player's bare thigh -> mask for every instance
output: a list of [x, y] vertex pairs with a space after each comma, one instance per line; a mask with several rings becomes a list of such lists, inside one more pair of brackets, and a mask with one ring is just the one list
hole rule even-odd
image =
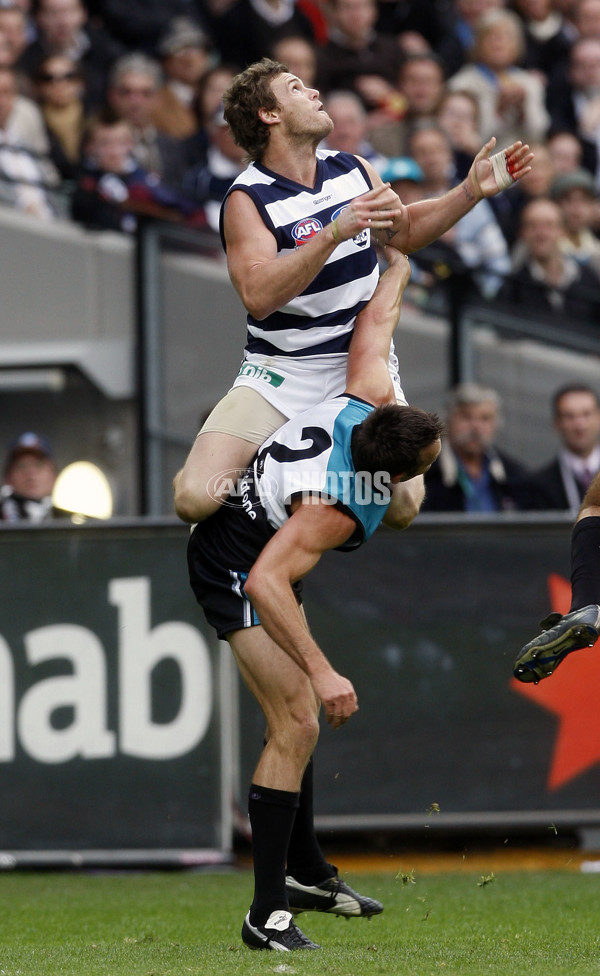
[[219, 484], [225, 493], [228, 481], [235, 480], [240, 472], [247, 467], [260, 445], [288, 419], [251, 387], [234, 387], [217, 405], [205, 422], [193, 445], [183, 468], [174, 478], [175, 509], [179, 517], [190, 523], [202, 521], [217, 510], [223, 498], [219, 494]]

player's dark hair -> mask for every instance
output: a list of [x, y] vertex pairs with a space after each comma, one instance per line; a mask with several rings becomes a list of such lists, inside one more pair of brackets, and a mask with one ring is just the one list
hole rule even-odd
[[260, 120], [258, 115], [259, 109], [273, 110], [279, 107], [271, 88], [271, 83], [275, 77], [289, 70], [284, 64], [268, 58], [264, 58], [250, 66], [236, 76], [223, 96], [224, 116], [229, 125], [234, 141], [246, 151], [248, 158], [254, 161], [261, 159], [266, 149], [269, 138], [269, 126]]
[[387, 471], [392, 477], [401, 474], [412, 477], [422, 465], [421, 451], [442, 436], [444, 426], [437, 414], [427, 412], [415, 407], [392, 404], [375, 409], [354, 429], [352, 439], [352, 455], [356, 470], [370, 472]]

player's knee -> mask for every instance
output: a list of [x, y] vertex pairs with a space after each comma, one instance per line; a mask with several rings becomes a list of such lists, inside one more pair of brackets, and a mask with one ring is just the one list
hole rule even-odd
[[174, 506], [177, 516], [185, 522], [192, 524], [203, 521], [218, 509], [219, 503], [204, 492], [199, 492], [187, 485], [181, 477], [175, 481], [174, 492]]
[[305, 764], [313, 753], [319, 737], [319, 724], [317, 714], [308, 710], [303, 713], [294, 715], [288, 731], [290, 735], [289, 745], [299, 763]]

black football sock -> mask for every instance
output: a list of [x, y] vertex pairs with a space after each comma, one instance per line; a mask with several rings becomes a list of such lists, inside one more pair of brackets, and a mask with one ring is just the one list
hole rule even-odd
[[335, 875], [336, 871], [325, 859], [317, 840], [314, 828], [313, 799], [313, 765], [312, 757], [306, 768], [301, 784], [300, 801], [293, 827], [288, 849], [287, 873], [301, 884], [315, 885]]
[[581, 519], [574, 527], [571, 539], [571, 574], [572, 594], [571, 611], [593, 604], [600, 604], [600, 516], [591, 516]]
[[251, 783], [248, 808], [251, 826], [255, 884], [253, 901], [250, 910], [250, 922], [254, 925], [263, 925], [274, 910], [289, 910], [285, 886], [285, 871], [287, 851], [293, 824], [299, 802], [299, 793], [272, 789]]

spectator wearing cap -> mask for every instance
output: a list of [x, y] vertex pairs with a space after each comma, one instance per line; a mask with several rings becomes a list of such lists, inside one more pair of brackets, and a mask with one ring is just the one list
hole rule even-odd
[[600, 241], [593, 232], [597, 216], [597, 193], [593, 178], [587, 170], [579, 169], [560, 175], [551, 186], [550, 197], [557, 202], [562, 212], [565, 228], [565, 233], [560, 242], [563, 253], [570, 255], [583, 265], [588, 265], [596, 274], [600, 276]]
[[194, 107], [200, 81], [210, 65], [212, 42], [196, 22], [184, 17], [175, 17], [157, 46], [166, 82], [159, 91], [152, 112], [153, 121], [159, 131], [175, 139], [187, 139], [197, 131], [198, 123]]
[[57, 474], [53, 453], [49, 443], [44, 437], [32, 432], [22, 434], [9, 445], [3, 472], [3, 483], [0, 489], [0, 520], [7, 522], [27, 521], [37, 523], [54, 515], [51, 497]]
[[403, 204], [409, 204], [421, 199], [423, 195], [420, 189], [424, 176], [422, 169], [416, 161], [409, 157], [393, 157], [386, 160], [384, 164], [378, 171], [383, 182], [389, 182], [392, 188], [399, 196]]

